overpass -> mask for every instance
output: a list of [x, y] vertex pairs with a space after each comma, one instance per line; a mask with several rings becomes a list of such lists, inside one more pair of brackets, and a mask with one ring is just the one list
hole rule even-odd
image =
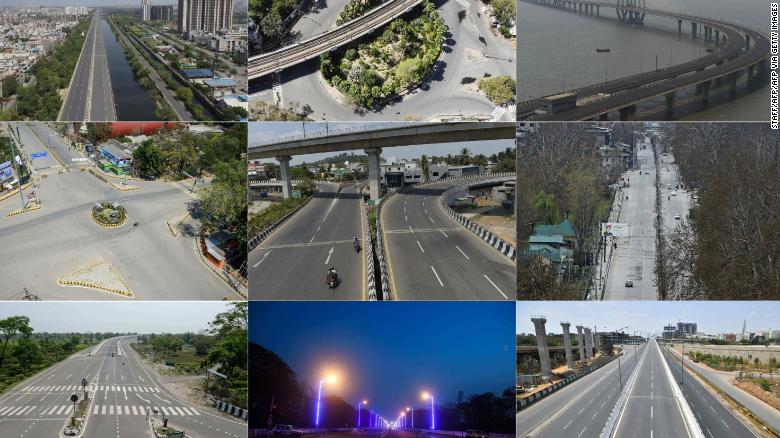
[[442, 143], [511, 139], [515, 139], [515, 124], [511, 122], [488, 123], [484, 122], [466, 122], [462, 123], [419, 123], [373, 129], [351, 128], [328, 132], [324, 135], [317, 134], [285, 137], [271, 144], [250, 145], [248, 149], [248, 159], [276, 158], [279, 162], [284, 197], [288, 199], [292, 191], [289, 164], [291, 156], [327, 152], [334, 152], [363, 149], [368, 156], [368, 176], [371, 199], [376, 200], [380, 199], [380, 156], [382, 148]]
[[248, 80], [252, 80], [295, 65], [314, 58], [324, 53], [329, 52], [371, 33], [411, 10], [415, 6], [419, 4], [422, 0], [389, 0], [361, 16], [334, 29], [300, 42], [265, 54], [249, 57], [247, 68]]
[[554, 120], [584, 120], [596, 118], [606, 119], [610, 112], [618, 111], [622, 120], [628, 120], [636, 113], [636, 104], [661, 96], [665, 96], [667, 115], [672, 115], [676, 93], [690, 86], [696, 86], [698, 93], [706, 103], [713, 80], [718, 86], [725, 80], [730, 86], [731, 95], [735, 95], [738, 72], [747, 70], [749, 81], [754, 81], [755, 73], [766, 71], [770, 45], [768, 38], [761, 33], [741, 25], [714, 19], [650, 8], [639, 7], [639, 0], [620, 0], [615, 3], [573, 0], [522, 0], [530, 3], [559, 8], [584, 14], [600, 16], [600, 8], [615, 8], [619, 22], [634, 25], [642, 25], [646, 14], [676, 19], [678, 23], [678, 34], [682, 35], [682, 22], [691, 22], [691, 38], [698, 38], [700, 31], [705, 42], [714, 42], [719, 48], [711, 54], [692, 61], [661, 69], [604, 82], [567, 91], [577, 96], [575, 107], [556, 112], [541, 112], [545, 98], [539, 98], [519, 103], [517, 107], [517, 119]]

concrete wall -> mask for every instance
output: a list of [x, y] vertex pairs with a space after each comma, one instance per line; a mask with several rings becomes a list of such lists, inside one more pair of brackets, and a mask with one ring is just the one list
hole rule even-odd
[[[723, 356], [729, 356], [742, 357], [748, 360], [752, 363], [757, 357], [762, 364], [768, 364], [769, 360], [773, 357], [780, 362], [780, 346], [768, 346], [770, 347], [758, 346], [726, 345], [707, 345], [685, 344], [685, 349], [686, 353], [693, 351], [705, 354], [709, 354]], [[674, 348], [678, 351], [682, 351], [682, 344], [676, 343]]]

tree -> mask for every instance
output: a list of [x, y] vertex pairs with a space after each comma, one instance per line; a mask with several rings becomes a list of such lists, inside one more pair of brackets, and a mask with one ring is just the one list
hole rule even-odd
[[430, 178], [430, 170], [429, 165], [428, 158], [426, 154], [422, 154], [420, 158], [420, 163], [422, 174], [423, 174], [424, 182], [428, 181]]
[[481, 79], [478, 84], [479, 89], [483, 91], [490, 100], [494, 103], [501, 105], [505, 104], [515, 98], [516, 88], [516, 81], [509, 76], [497, 76]]
[[165, 171], [166, 166], [161, 151], [148, 139], [133, 151], [133, 166], [142, 177], [153, 179], [160, 177]]
[[93, 123], [87, 122], [86, 137], [87, 139], [96, 144], [101, 143], [111, 137], [111, 125], [108, 123]]
[[280, 41], [283, 39], [286, 32], [284, 28], [282, 19], [277, 12], [271, 12], [260, 21], [260, 32], [265, 39], [272, 41]]
[[209, 355], [209, 362], [220, 364], [223, 371], [226, 375], [231, 376], [235, 368], [246, 369], [247, 361], [248, 307], [248, 303], [244, 302], [231, 303], [225, 312], [219, 313], [209, 325], [209, 332], [217, 338], [214, 348]]
[[20, 368], [25, 369], [30, 369], [32, 365], [40, 363], [43, 359], [43, 353], [40, 344], [33, 339], [23, 338], [16, 342], [16, 345], [13, 352], [13, 356], [18, 363]]
[[10, 339], [16, 336], [21, 335], [28, 338], [32, 333], [33, 329], [29, 325], [29, 318], [26, 316], [11, 316], [0, 321], [0, 335], [3, 339], [3, 343], [2, 350], [0, 350], [0, 369], [2, 368], [4, 363], [6, 350]]
[[545, 193], [544, 191], [539, 191], [534, 201], [533, 206], [541, 214], [540, 220], [545, 224], [557, 224], [561, 222], [560, 213], [556, 204], [554, 195]]

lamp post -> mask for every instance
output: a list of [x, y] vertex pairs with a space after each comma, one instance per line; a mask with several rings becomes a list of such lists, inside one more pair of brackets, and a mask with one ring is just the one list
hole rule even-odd
[[411, 424], [411, 428], [414, 429], [414, 410], [409, 407], [405, 407], [407, 412], [411, 411], [410, 414]]
[[315, 428], [319, 426], [319, 420], [320, 416], [321, 404], [322, 384], [326, 382], [331, 383], [335, 383], [336, 379], [335, 375], [332, 374], [319, 381], [318, 390], [318, 394], [316, 410], [315, 419]]
[[359, 429], [362, 423], [361, 422], [361, 405], [367, 405], [367, 400], [363, 400], [363, 401], [358, 403], [358, 413], [357, 426], [355, 426]]
[[434, 396], [431, 394], [427, 392], [423, 392], [422, 394], [422, 398], [425, 399], [430, 399], [431, 403], [431, 423], [430, 428], [431, 430], [435, 430], [435, 419], [434, 400]]

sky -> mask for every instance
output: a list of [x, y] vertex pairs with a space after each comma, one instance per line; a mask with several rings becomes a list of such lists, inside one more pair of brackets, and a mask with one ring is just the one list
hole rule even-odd
[[456, 401], [460, 389], [466, 398], [471, 394], [489, 392], [499, 393], [514, 384], [515, 358], [514, 316], [511, 303], [498, 302], [250, 302], [250, 340], [274, 352], [284, 360], [310, 388], [316, 387], [320, 379], [332, 372], [337, 376], [337, 383], [323, 387], [324, 393], [342, 396], [354, 406], [359, 400], [368, 399], [368, 408], [387, 418], [394, 418], [402, 408], [422, 406], [421, 392], [427, 390], [433, 394], [437, 404]]
[[9, 316], [22, 315], [29, 317], [31, 326], [35, 332], [127, 332], [150, 333], [181, 333], [189, 331], [194, 332], [208, 328], [208, 324], [219, 313], [227, 310], [229, 303], [219, 302], [152, 301], [90, 302], [42, 302], [3, 302], [0, 306], [0, 320]]
[[534, 333], [531, 315], [543, 315], [547, 320], [546, 327], [547, 333], [562, 333], [560, 322], [570, 322], [572, 327], [579, 325], [592, 327], [596, 326], [599, 330], [615, 330], [627, 326], [631, 326], [624, 332], [632, 334], [634, 330], [653, 333], [660, 335], [665, 324], [675, 324], [679, 321], [697, 323], [698, 332], [712, 334], [741, 332], [743, 319], [747, 321], [747, 331], [774, 329], [780, 329], [780, 302], [755, 302], [709, 301], [695, 302], [673, 301], [578, 301], [576, 302], [517, 302], [516, 307], [517, 325], [516, 329], [518, 333]]
[[[473, 153], [489, 155], [502, 151], [509, 147], [515, 147], [515, 139], [504, 139], [487, 141], [443, 143], [415, 146], [405, 146], [382, 149], [382, 158], [394, 157], [398, 159], [407, 158], [407, 159], [418, 158], [423, 154], [436, 155], [459, 154], [463, 147], [467, 147]], [[268, 144], [282, 137], [302, 135], [304, 131], [304, 122], [263, 122], [263, 123], [249, 123], [249, 145], [262, 144]], [[328, 132], [346, 129], [370, 130], [397, 125], [406, 125], [413, 124], [413, 122], [387, 122], [367, 123], [343, 122], [339, 123], [307, 122], [305, 126], [306, 134], [325, 132], [327, 127]], [[293, 156], [291, 160], [292, 165], [313, 162], [328, 157], [337, 155], [343, 152], [324, 153]], [[264, 162], [277, 162], [272, 158], [259, 161]], [[362, 150], [356, 150], [356, 153], [364, 154]]]

